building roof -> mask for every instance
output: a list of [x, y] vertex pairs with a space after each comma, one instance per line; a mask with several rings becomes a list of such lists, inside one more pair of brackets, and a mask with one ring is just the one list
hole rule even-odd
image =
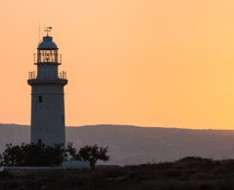
[[42, 42], [40, 43], [39, 44], [37, 49], [42, 50], [56, 50], [58, 49], [57, 45], [53, 42], [53, 38], [50, 36], [44, 36]]

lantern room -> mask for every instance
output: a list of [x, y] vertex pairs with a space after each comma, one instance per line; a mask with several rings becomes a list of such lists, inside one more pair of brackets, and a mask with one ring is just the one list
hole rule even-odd
[[55, 42], [53, 42], [53, 38], [52, 37], [47, 35], [48, 36], [44, 36], [42, 41], [38, 46], [37, 51], [37, 55], [38, 56], [34, 55], [35, 64], [60, 64], [61, 56], [60, 57], [60, 61], [59, 59], [58, 48]]

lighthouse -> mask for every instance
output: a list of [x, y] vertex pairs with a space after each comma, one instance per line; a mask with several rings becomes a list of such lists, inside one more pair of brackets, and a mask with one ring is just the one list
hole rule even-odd
[[34, 63], [37, 67], [36, 71], [30, 72], [29, 75], [28, 83], [31, 87], [31, 143], [36, 143], [39, 141], [47, 145], [65, 145], [65, 122], [64, 99], [64, 87], [68, 82], [65, 72], [59, 72], [59, 67], [61, 64], [61, 56], [58, 51], [59, 48], [53, 40], [53, 37], [49, 35], [50, 31], [53, 28], [49, 27], [46, 30], [46, 34], [38, 45], [36, 54], [34, 54]]

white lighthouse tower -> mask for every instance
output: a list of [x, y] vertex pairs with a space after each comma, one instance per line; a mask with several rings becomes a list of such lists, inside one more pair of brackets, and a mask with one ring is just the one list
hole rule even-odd
[[58, 72], [58, 67], [61, 63], [61, 55], [58, 54], [58, 48], [53, 39], [49, 34], [51, 27], [48, 27], [46, 31], [47, 35], [43, 37], [43, 40], [39, 44], [37, 48], [37, 52], [34, 57], [34, 63], [37, 67], [37, 72], [30, 72], [29, 75], [28, 84], [32, 86], [31, 113], [31, 142], [36, 143], [39, 141], [47, 145], [53, 145], [57, 144], [64, 145], [65, 141], [65, 124], [64, 101], [64, 87], [67, 83], [66, 74], [65, 72]]

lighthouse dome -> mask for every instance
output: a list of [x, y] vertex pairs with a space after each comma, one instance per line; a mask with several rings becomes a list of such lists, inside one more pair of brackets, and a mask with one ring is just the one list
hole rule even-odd
[[41, 50], [56, 50], [58, 49], [57, 45], [53, 42], [53, 38], [50, 36], [44, 36], [42, 42], [38, 45], [38, 49]]

